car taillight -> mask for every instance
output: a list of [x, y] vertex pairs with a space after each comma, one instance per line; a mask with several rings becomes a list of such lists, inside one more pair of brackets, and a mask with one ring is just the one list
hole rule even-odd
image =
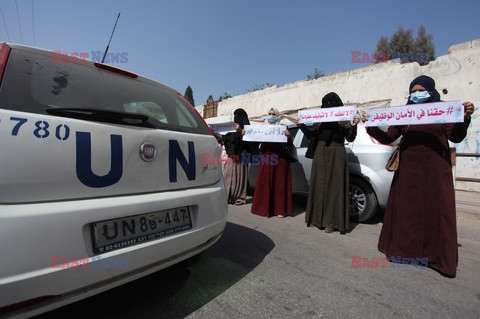
[[5, 43], [0, 43], [0, 84], [1, 84], [6, 65], [11, 48]]
[[112, 72], [122, 75], [127, 76], [133, 78], [138, 78], [138, 75], [134, 73], [121, 69], [104, 64], [100, 63], [94, 63], [95, 67]]
[[391, 144], [383, 144], [376, 140], [376, 139], [369, 135], [370, 138], [374, 144], [379, 145], [394, 146]]
[[211, 135], [215, 137], [215, 135], [213, 131], [210, 127], [205, 121], [204, 119], [195, 108], [183, 95], [178, 92], [177, 93], [186, 104], [190, 106], [197, 115], [202, 121], [204, 124], [208, 129], [211, 134]]
[[370, 138], [373, 143], [377, 145], [382, 144], [376, 140], [376, 139], [369, 135]]
[[[393, 146], [392, 144], [383, 144], [381, 143], [370, 135], [370, 134], [367, 133], [367, 134], [370, 138], [372, 142], [376, 145], [380, 145]], [[365, 126], [364, 129], [367, 130], [367, 126]]]

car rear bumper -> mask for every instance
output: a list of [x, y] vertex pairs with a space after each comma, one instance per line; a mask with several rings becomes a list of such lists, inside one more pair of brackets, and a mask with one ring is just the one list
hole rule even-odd
[[[173, 192], [67, 202], [20, 205], [0, 205], [0, 246], [2, 265], [0, 272], [0, 308], [28, 300], [49, 296], [53, 297], [13, 313], [22, 316], [31, 316], [98, 293], [162, 269], [200, 253], [215, 243], [220, 237], [225, 227], [227, 216], [227, 205], [223, 183], [221, 179], [217, 184], [207, 187]], [[90, 224], [94, 222], [184, 206], [190, 207], [192, 219], [192, 229], [102, 254], [93, 254]], [[55, 255], [67, 260], [81, 259], [80, 263], [68, 263], [60, 267], [52, 262]], [[115, 262], [104, 264], [98, 261], [110, 260]]]

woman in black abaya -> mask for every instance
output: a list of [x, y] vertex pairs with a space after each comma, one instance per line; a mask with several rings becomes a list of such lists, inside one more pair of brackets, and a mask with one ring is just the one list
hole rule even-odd
[[[368, 127], [367, 133], [385, 145], [391, 143], [401, 136], [399, 168], [395, 172], [392, 182], [378, 245], [378, 249], [386, 255], [389, 260], [402, 263], [406, 260], [419, 260], [446, 276], [455, 277], [458, 260], [455, 200], [450, 150], [448, 140], [458, 144], [466, 137], [467, 131], [474, 108], [473, 103], [465, 102], [464, 123], [409, 125], [411, 126], [389, 126], [387, 133], [376, 127]], [[407, 104], [439, 102], [440, 96], [436, 89], [434, 79], [423, 75], [414, 79], [409, 86], [410, 97]], [[367, 121], [365, 113], [361, 119]]]
[[[331, 122], [315, 124], [311, 127], [302, 124], [300, 128], [305, 135], [313, 140], [306, 152], [312, 152], [313, 158], [308, 198], [305, 217], [307, 226], [316, 226], [330, 233], [335, 231], [346, 232], [349, 226], [349, 174], [348, 161], [344, 144], [346, 140], [350, 142], [354, 141], [357, 133], [357, 125], [360, 117], [355, 116], [353, 122]], [[322, 108], [336, 107], [343, 106], [343, 102], [336, 93], [332, 92], [324, 96], [322, 100]]]

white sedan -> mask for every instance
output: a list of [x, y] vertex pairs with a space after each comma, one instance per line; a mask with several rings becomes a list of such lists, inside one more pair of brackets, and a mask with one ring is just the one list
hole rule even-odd
[[154, 272], [198, 254], [214, 244], [224, 231], [227, 217], [227, 204], [221, 165], [203, 165], [202, 154], [220, 155], [218, 145], [211, 131], [191, 105], [177, 92], [161, 84], [121, 69], [84, 60], [58, 59], [58, 53], [18, 45], [1, 43], [0, 48], [0, 258], [0, 316], [29, 317], [84, 298]]

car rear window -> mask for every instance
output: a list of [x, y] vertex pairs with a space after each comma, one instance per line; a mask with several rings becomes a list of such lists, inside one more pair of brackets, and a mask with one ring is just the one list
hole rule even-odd
[[73, 108], [92, 109], [141, 114], [146, 115], [158, 121], [158, 128], [202, 134], [211, 134], [197, 113], [184, 100], [177, 92], [161, 85], [156, 85], [108, 71], [101, 70], [88, 63], [53, 63], [51, 55], [43, 53], [39, 54], [12, 49], [7, 65], [0, 92], [0, 108], [42, 114], [46, 114], [45, 108]]
[[296, 126], [292, 126], [287, 128], [289, 129], [292, 140], [294, 140], [296, 135], [297, 135], [299, 128]]
[[307, 136], [303, 135], [303, 136], [300, 147], [308, 147], [310, 140]]

